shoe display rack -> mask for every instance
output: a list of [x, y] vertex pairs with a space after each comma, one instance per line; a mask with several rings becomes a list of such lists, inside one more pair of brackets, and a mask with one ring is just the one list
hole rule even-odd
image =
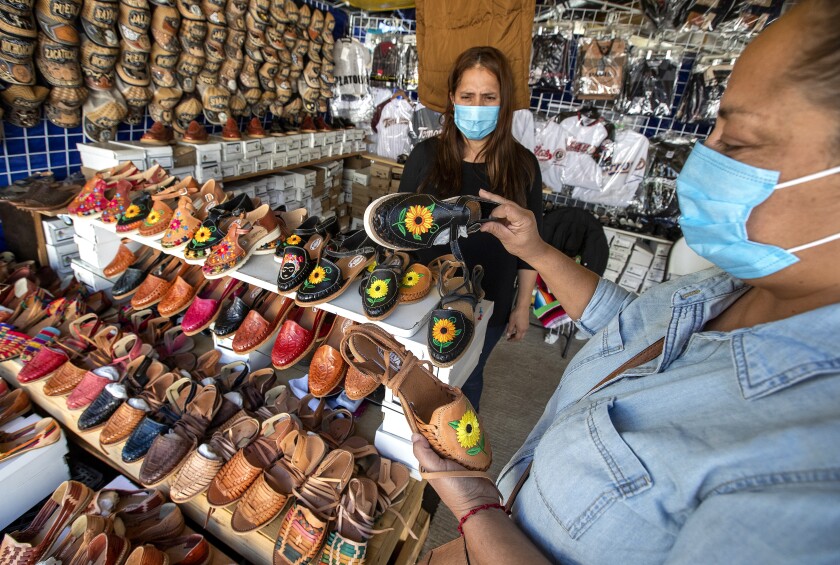
[[[393, 507], [394, 511], [385, 513], [375, 525], [375, 529], [385, 531], [370, 539], [365, 562], [370, 565], [412, 564], [416, 561], [428, 531], [429, 515], [420, 507], [425, 483], [411, 479], [407, 488], [404, 500]], [[204, 493], [188, 502], [179, 504], [184, 514], [249, 562], [258, 565], [271, 565], [275, 541], [278, 536], [282, 515], [261, 529], [247, 534], [235, 534], [231, 527], [231, 519], [234, 506], [218, 509], [212, 512]], [[107, 451], [100, 446], [98, 440], [101, 428], [83, 431], [78, 428], [77, 421], [83, 410], [71, 411], [67, 409], [65, 398], [47, 396], [44, 392], [45, 379], [25, 385], [32, 401], [61, 424], [68, 437], [90, 454], [117, 470], [132, 482], [140, 484], [138, 477], [142, 461], [127, 464], [121, 460], [121, 443]], [[356, 421], [358, 435], [370, 438], [381, 418], [376, 410], [369, 410]], [[0, 374], [13, 386], [18, 387], [17, 375], [22, 366], [16, 359], [0, 363]], [[296, 368], [277, 373], [284, 380], [300, 376], [302, 372]], [[230, 564], [236, 562], [220, 552], [212, 565]], [[168, 493], [170, 478], [155, 487]], [[418, 539], [411, 539], [403, 523], [410, 527]]]

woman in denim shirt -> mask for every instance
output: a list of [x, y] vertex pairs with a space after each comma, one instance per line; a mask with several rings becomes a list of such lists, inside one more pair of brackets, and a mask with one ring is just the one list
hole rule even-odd
[[[840, 222], [840, 1], [803, 0], [750, 44], [734, 67], [714, 131], [692, 154], [677, 182], [686, 241], [717, 267], [665, 283], [638, 297], [582, 268], [539, 240], [532, 213], [488, 193], [481, 195], [503, 203], [493, 214], [500, 220], [482, 227], [500, 239], [508, 250], [537, 269], [582, 330], [593, 336], [570, 364], [534, 430], [498, 478], [499, 491], [506, 498], [531, 464], [509, 520], [499, 508], [476, 509], [499, 501], [491, 482], [472, 478], [438, 478], [431, 481], [445, 503], [462, 522], [471, 563], [803, 563], [840, 563]], [[459, 471], [458, 464], [440, 459], [421, 436], [415, 436], [415, 453], [424, 471]], [[661, 353], [604, 385], [602, 379], [663, 338]]]

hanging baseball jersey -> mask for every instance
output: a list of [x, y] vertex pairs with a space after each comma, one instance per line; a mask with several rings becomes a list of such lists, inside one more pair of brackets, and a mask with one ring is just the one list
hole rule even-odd
[[369, 93], [368, 85], [371, 61], [371, 52], [356, 39], [342, 38], [335, 42], [334, 52], [335, 68], [334, 72], [338, 95], [359, 96]]
[[576, 186], [572, 194], [573, 198], [606, 206], [627, 207], [634, 199], [640, 184], [644, 177], [648, 157], [649, 141], [645, 136], [631, 130], [621, 130], [616, 132], [614, 140], [606, 140], [601, 149], [601, 158], [598, 164], [598, 188]]
[[436, 136], [440, 134], [442, 130], [441, 114], [419, 103], [415, 106], [409, 133], [412, 146], [416, 145], [422, 141]]
[[512, 126], [512, 135], [518, 142], [530, 151], [534, 152], [536, 142], [535, 139], [535, 130], [534, 117], [530, 110], [524, 109], [514, 111]]
[[376, 153], [381, 156], [395, 160], [401, 155], [411, 153], [411, 144], [409, 136], [409, 128], [412, 122], [413, 107], [411, 103], [400, 96], [385, 105], [382, 109], [377, 129], [378, 133], [376, 148]]
[[561, 192], [564, 185], [581, 186], [598, 189], [599, 168], [594, 156], [598, 148], [608, 136], [608, 131], [600, 119], [591, 120], [578, 116], [572, 116], [559, 123], [551, 121], [537, 134], [534, 152], [539, 162], [544, 183], [555, 192]]

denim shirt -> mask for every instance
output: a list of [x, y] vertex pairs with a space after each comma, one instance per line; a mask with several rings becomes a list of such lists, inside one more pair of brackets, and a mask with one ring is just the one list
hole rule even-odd
[[[840, 563], [840, 303], [774, 322], [728, 332], [703, 331], [703, 327], [749, 289], [744, 283], [715, 268], [664, 283], [637, 297], [603, 279], [577, 325], [593, 336], [569, 365], [538, 424], [499, 476], [499, 489], [507, 497], [531, 460], [532, 470], [513, 506], [513, 520], [552, 562], [573, 563]], [[664, 351], [657, 359], [631, 370], [587, 396], [591, 388], [606, 376], [664, 335]]]

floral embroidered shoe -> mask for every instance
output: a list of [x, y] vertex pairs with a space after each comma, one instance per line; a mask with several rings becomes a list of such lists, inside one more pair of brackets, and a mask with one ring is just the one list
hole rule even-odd
[[[362, 298], [363, 311], [366, 317], [372, 320], [381, 320], [389, 316], [400, 301], [402, 296], [401, 291], [405, 270], [409, 261], [408, 254], [396, 252], [385, 258], [379, 258], [374, 266], [373, 270], [369, 269], [362, 279], [362, 284], [358, 287]], [[406, 281], [415, 284], [420, 281], [412, 279]]]
[[337, 249], [327, 249], [322, 255], [317, 264], [307, 278], [298, 289], [295, 302], [301, 305], [318, 305], [334, 299], [341, 295], [350, 285], [368, 266], [373, 261], [376, 251], [371, 241], [362, 229], [342, 239]]
[[130, 204], [132, 198], [138, 196], [133, 191], [133, 185], [128, 181], [124, 179], [117, 181], [112, 185], [113, 189], [113, 196], [104, 204], [104, 209], [100, 217], [101, 222], [109, 224], [116, 222], [118, 217], [123, 213]]
[[152, 207], [150, 212], [143, 222], [139, 229], [139, 236], [158, 239], [164, 235], [173, 217], [173, 210], [168, 202], [183, 197], [188, 197], [198, 191], [199, 185], [191, 175], [182, 181], [152, 196]]
[[384, 247], [403, 251], [424, 249], [437, 245], [449, 244], [478, 230], [481, 224], [491, 220], [490, 213], [498, 204], [478, 197], [464, 196], [443, 200], [427, 194], [396, 193], [381, 197], [372, 202], [365, 211], [364, 226], [370, 237], [378, 244]]
[[[428, 362], [419, 360], [383, 330], [372, 324], [362, 324], [348, 328], [341, 346], [341, 351], [345, 361], [361, 373], [375, 378], [392, 390], [395, 396], [399, 399], [412, 432], [422, 434], [441, 457], [453, 460], [470, 471], [459, 472], [459, 476], [471, 476], [488, 477], [484, 473], [492, 463], [492, 452], [480, 418], [459, 388], [449, 386], [435, 377]], [[436, 478], [434, 473], [427, 473], [423, 477]]]
[[258, 255], [265, 255], [276, 254], [277, 250], [305, 220], [308, 214], [306, 208], [301, 208], [290, 212], [274, 212], [278, 222], [280, 230], [279, 236], [271, 241], [259, 247], [255, 254]]
[[207, 217], [209, 210], [225, 202], [227, 195], [216, 181], [212, 179], [204, 184], [196, 198], [182, 197], [179, 202], [161, 242], [162, 246], [167, 249], [178, 249], [188, 244], [200, 226], [202, 221]]
[[235, 198], [212, 208], [208, 211], [207, 218], [202, 221], [201, 225], [196, 231], [184, 250], [185, 261], [190, 264], [197, 265], [202, 265], [211, 251], [212, 247], [218, 244], [225, 236], [228, 228], [233, 219], [254, 210], [255, 204], [248, 195], [242, 194]]
[[283, 519], [275, 546], [273, 561], [275, 565], [288, 564], [298, 565], [312, 562], [320, 553], [326, 539], [330, 523], [335, 519], [341, 496], [351, 478], [353, 470], [353, 455], [346, 451], [337, 449], [327, 455], [312, 475], [307, 478], [303, 485], [296, 493], [297, 499]]
[[291, 292], [301, 285], [309, 276], [333, 237], [338, 232], [338, 224], [336, 218], [332, 217], [322, 221], [317, 217], [311, 217], [302, 224], [284, 243], [275, 253], [275, 260], [282, 265], [278, 277], [278, 289], [282, 292]]
[[456, 363], [468, 348], [473, 336], [475, 325], [475, 309], [478, 303], [483, 297], [481, 282], [484, 273], [482, 265], [475, 266], [472, 277], [461, 276], [457, 277], [453, 276], [457, 271], [468, 272], [465, 265], [459, 262], [448, 262], [443, 265], [438, 283], [441, 299], [437, 307], [433, 312], [429, 323], [428, 344], [433, 363], [441, 367], [448, 367]]
[[105, 193], [110, 188], [109, 184], [136, 174], [137, 168], [130, 162], [114, 168], [96, 173], [91, 179], [86, 182], [82, 190], [68, 206], [68, 213], [72, 215], [94, 218], [99, 216], [105, 209], [108, 203], [108, 199]]
[[241, 268], [261, 245], [273, 239], [277, 235], [272, 235], [262, 226], [248, 223], [244, 223], [242, 219], [236, 219], [230, 226], [224, 239], [212, 249], [202, 268], [205, 277], [209, 279], [215, 279], [223, 277]]
[[121, 215], [117, 218], [116, 227], [117, 233], [130, 233], [138, 230], [151, 212], [152, 202], [151, 194], [144, 192], [134, 199]]

